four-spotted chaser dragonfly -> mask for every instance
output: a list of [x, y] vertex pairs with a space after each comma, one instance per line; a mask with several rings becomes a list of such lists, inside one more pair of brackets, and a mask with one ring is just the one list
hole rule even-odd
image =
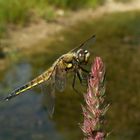
[[[16, 89], [10, 94], [6, 97], [3, 99], [7, 101], [16, 96], [17, 96], [34, 87], [45, 82], [47, 82], [48, 88], [48, 93], [53, 100], [55, 96], [55, 89], [60, 90], [58, 91], [63, 91], [65, 87], [66, 81], [66, 74], [70, 72], [73, 72], [74, 76], [73, 77], [73, 81], [72, 86], [76, 91], [75, 87], [75, 83], [76, 77], [78, 77], [81, 83], [83, 79], [82, 78], [81, 71], [86, 71], [82, 66], [88, 63], [89, 58], [90, 54], [85, 48], [91, 46], [95, 41], [95, 35], [93, 35], [93, 36], [77, 47], [73, 49], [67, 53], [61, 56], [55, 61], [51, 67], [42, 74], [26, 84]], [[51, 107], [52, 109], [54, 108], [52, 107]]]

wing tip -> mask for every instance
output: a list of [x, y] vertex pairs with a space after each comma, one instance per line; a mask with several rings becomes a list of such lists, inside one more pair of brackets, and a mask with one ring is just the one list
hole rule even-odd
[[96, 35], [95, 34], [90, 37], [96, 39]]
[[[87, 41], [92, 40], [94, 43], [96, 40], [96, 35], [94, 34], [84, 42], [79, 45], [79, 46], [75, 48], [68, 52], [73, 52], [78, 49], [82, 47], [86, 42], [87, 44]], [[93, 41], [93, 39], [94, 39], [94, 40]]]

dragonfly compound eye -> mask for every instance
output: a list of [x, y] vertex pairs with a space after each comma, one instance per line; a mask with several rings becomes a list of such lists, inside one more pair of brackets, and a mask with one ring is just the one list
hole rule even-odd
[[84, 56], [84, 51], [85, 50], [81, 49], [77, 51], [77, 59], [80, 63], [84, 61], [85, 55]]
[[77, 52], [77, 60], [81, 63], [85, 63], [86, 62], [87, 63], [89, 59], [90, 54], [87, 50], [79, 49]]

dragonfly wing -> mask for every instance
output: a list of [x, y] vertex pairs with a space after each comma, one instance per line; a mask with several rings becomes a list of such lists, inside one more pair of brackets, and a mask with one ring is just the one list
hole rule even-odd
[[53, 78], [52, 77], [49, 81], [48, 80], [46, 84], [46, 82], [41, 85], [42, 86], [43, 96], [43, 107], [47, 108], [49, 114], [52, 118], [53, 112], [54, 114], [55, 100], [55, 82]]
[[55, 85], [56, 89], [60, 91], [60, 92], [64, 91], [64, 90], [66, 86], [66, 71], [65, 70], [58, 67], [56, 68], [55, 79]]
[[90, 46], [95, 43], [96, 39], [95, 35], [92, 35], [91, 37], [77, 47], [71, 50], [70, 52], [74, 52], [81, 48], [85, 48]]

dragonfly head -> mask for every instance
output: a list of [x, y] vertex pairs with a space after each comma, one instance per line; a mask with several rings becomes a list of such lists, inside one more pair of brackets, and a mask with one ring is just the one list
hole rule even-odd
[[79, 49], [76, 53], [76, 57], [78, 62], [82, 64], [87, 64], [87, 63], [89, 59], [90, 55], [89, 51], [83, 49]]

